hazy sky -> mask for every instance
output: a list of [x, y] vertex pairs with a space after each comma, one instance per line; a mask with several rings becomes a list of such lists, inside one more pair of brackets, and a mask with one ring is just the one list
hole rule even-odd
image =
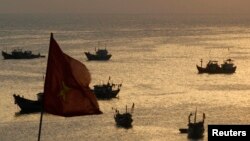
[[0, 0], [0, 13], [228, 13], [226, 14], [235, 13], [239, 13], [250, 14], [250, 0]]

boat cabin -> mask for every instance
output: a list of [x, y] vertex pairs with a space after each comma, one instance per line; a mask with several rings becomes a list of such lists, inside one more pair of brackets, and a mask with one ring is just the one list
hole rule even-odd
[[226, 59], [222, 65], [221, 63], [221, 67], [224, 69], [227, 69], [235, 67], [234, 66], [234, 64], [232, 59], [227, 59], [227, 61]]
[[218, 64], [218, 61], [216, 61], [210, 60], [207, 64], [207, 68], [213, 69], [217, 69], [220, 68]]
[[107, 48], [103, 49], [98, 49], [96, 52], [97, 55], [107, 55], [108, 53], [109, 52], [105, 49]]

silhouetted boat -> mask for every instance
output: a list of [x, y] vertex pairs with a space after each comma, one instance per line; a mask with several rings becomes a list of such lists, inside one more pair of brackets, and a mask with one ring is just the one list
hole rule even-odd
[[207, 64], [207, 65], [204, 69], [202, 66], [202, 62], [203, 62], [201, 58], [201, 66], [196, 65], [199, 73], [206, 73], [215, 74], [224, 73], [228, 74], [233, 73], [236, 71], [236, 67], [233, 63], [233, 61], [234, 60], [230, 59], [225, 60], [223, 64], [221, 64], [221, 67], [218, 63], [218, 61], [214, 61], [210, 60]]
[[2, 55], [4, 58], [5, 59], [31, 59], [45, 57], [44, 55], [40, 55], [40, 53], [38, 54], [32, 54], [32, 51], [27, 51], [29, 50], [25, 51], [23, 51], [20, 49], [15, 50], [17, 49], [14, 50], [10, 53], [9, 53], [2, 51]]
[[118, 94], [122, 85], [123, 84], [115, 84], [111, 82], [110, 81], [110, 76], [109, 79], [107, 83], [107, 84], [94, 85], [94, 89], [92, 90], [94, 94], [95, 94], [98, 99], [109, 99], [117, 97]]
[[131, 109], [131, 113], [130, 114], [127, 110], [127, 105], [126, 108], [126, 112], [121, 114], [119, 112], [116, 108], [115, 110], [115, 114], [114, 117], [116, 124], [118, 127], [131, 128], [132, 126], [133, 118], [132, 120], [132, 115], [134, 108], [134, 102]]
[[88, 60], [109, 60], [110, 59], [112, 55], [108, 53], [109, 52], [105, 49], [107, 48], [103, 49], [99, 49], [94, 53], [96, 54], [93, 54], [89, 52], [85, 52], [86, 57], [87, 55]]
[[180, 133], [186, 133], [188, 134], [188, 138], [193, 139], [198, 139], [202, 138], [205, 130], [204, 127], [205, 113], [203, 113], [203, 117], [202, 121], [196, 122], [197, 109], [196, 109], [194, 117], [194, 121], [192, 123], [191, 121], [191, 117], [193, 114], [191, 113], [189, 114], [188, 119], [188, 128], [181, 128], [179, 129]]
[[27, 113], [40, 112], [42, 108], [42, 93], [39, 93], [37, 94], [38, 98], [37, 100], [30, 100], [15, 94], [13, 96], [15, 101], [15, 105], [16, 103], [20, 108], [21, 109], [20, 113]]

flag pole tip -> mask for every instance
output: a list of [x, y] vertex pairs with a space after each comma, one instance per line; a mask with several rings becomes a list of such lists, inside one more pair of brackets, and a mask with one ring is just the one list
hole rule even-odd
[[51, 37], [53, 37], [53, 33], [51, 33]]

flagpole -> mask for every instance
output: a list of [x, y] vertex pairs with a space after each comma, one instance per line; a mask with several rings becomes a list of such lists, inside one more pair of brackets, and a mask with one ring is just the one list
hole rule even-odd
[[[41, 112], [40, 119], [39, 127], [38, 136], [38, 141], [40, 141], [41, 132], [42, 124], [44, 109], [43, 105], [44, 101], [43, 102], [44, 98], [44, 92], [41, 100], [42, 102]], [[53, 37], [53, 33], [51, 33], [50, 39], [50, 43], [51, 45], [51, 41]], [[47, 68], [48, 70], [48, 65]], [[50, 51], [50, 48], [49, 49]], [[48, 64], [48, 63], [47, 62], [47, 64]], [[46, 70], [46, 72], [47, 72], [47, 71]], [[45, 84], [44, 83], [44, 85], [45, 85]]]
[[43, 115], [44, 111], [42, 107], [40, 118], [39, 130], [38, 137], [38, 141], [40, 141], [41, 132], [42, 124]]

